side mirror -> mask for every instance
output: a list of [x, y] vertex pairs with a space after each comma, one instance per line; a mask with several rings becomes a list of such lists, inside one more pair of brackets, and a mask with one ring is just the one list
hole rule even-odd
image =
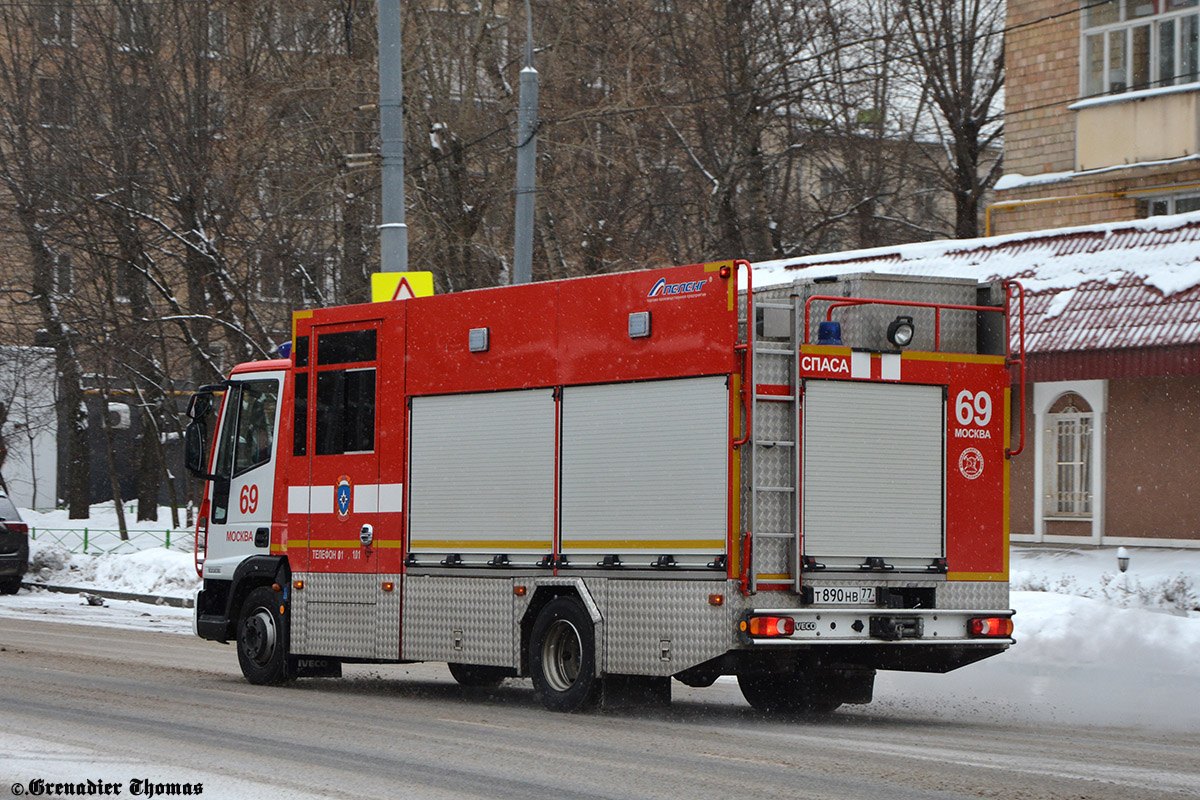
[[[184, 438], [185, 442], [185, 468], [195, 477], [203, 479], [211, 478], [207, 472], [207, 455], [206, 451], [207, 435], [207, 426], [202, 416], [194, 417], [185, 430]], [[195, 405], [196, 398], [201, 395], [194, 395], [192, 404]], [[192, 409], [190, 405], [189, 412], [190, 417]]]
[[190, 399], [186, 413], [191, 420], [199, 420], [208, 414], [211, 409], [213, 397], [211, 393], [204, 392], [193, 394]]

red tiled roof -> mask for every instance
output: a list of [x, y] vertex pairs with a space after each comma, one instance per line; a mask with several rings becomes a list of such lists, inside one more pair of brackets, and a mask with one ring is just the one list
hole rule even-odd
[[[1072, 289], [1042, 291], [1028, 296], [1026, 304], [1026, 346], [1029, 353], [1158, 347], [1200, 343], [1200, 286], [1169, 296], [1133, 277], [1125, 277], [1115, 284], [1093, 280]], [[1057, 313], [1050, 315], [1052, 305]]]

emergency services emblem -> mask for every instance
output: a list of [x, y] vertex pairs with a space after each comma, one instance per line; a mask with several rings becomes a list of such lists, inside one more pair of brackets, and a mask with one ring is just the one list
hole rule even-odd
[[980, 477], [984, 469], [984, 457], [980, 451], [972, 447], [964, 450], [960, 456], [958, 463], [959, 470], [962, 475], [969, 480], [974, 480]]
[[335, 503], [337, 516], [340, 520], [344, 520], [349, 516], [351, 509], [352, 487], [351, 481], [347, 475], [343, 475], [339, 477], [335, 490]]

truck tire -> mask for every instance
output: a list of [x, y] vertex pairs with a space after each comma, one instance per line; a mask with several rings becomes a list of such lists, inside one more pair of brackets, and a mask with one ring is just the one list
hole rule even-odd
[[250, 683], [258, 685], [276, 685], [286, 682], [290, 677], [287, 667], [286, 635], [279, 597], [271, 588], [263, 586], [251, 591], [244, 602], [237, 624], [237, 648], [239, 663], [245, 677]]
[[596, 659], [593, 622], [578, 598], [562, 596], [554, 599], [539, 613], [531, 632], [529, 658], [531, 676], [536, 694], [545, 707], [553, 711], [576, 712], [595, 706], [598, 701], [601, 684], [595, 673]]
[[21, 586], [21, 578], [6, 579], [0, 580], [0, 594], [5, 595], [12, 595], [17, 593]]
[[738, 683], [744, 697], [753, 708], [766, 714], [795, 715], [817, 715], [831, 713], [843, 703], [838, 696], [824, 692], [802, 669], [791, 673], [778, 673], [751, 671], [738, 673]]
[[516, 675], [512, 669], [494, 666], [449, 663], [448, 667], [452, 676], [460, 686], [474, 688], [493, 688], [499, 685], [504, 679]]

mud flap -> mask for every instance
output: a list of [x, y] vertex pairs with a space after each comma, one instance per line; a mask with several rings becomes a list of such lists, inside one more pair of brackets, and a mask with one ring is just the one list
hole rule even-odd
[[657, 677], [609, 674], [603, 677], [600, 701], [600, 707], [605, 711], [611, 710], [641, 708], [658, 708], [670, 706], [671, 697], [671, 677]]
[[342, 665], [339, 659], [327, 657], [303, 656], [289, 656], [289, 672], [291, 676], [299, 678], [303, 677], [322, 678], [342, 678]]

